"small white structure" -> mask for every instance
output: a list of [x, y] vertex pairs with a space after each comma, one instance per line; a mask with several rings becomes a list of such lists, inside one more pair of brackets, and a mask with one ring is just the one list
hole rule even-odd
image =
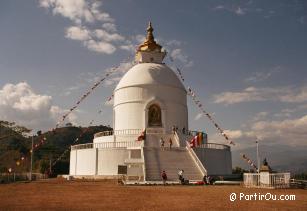
[[[177, 173], [179, 169], [184, 169], [186, 179], [201, 180], [204, 175], [224, 175], [231, 174], [232, 168], [230, 147], [226, 145], [207, 143], [193, 149], [185, 142], [193, 137], [188, 135], [188, 120], [187, 93], [185, 88], [174, 72], [162, 62], [167, 53], [154, 41], [152, 25], [148, 24], [146, 41], [137, 48], [136, 59], [137, 64], [128, 71], [119, 82], [114, 92], [113, 119], [113, 125], [114, 131], [103, 132], [95, 134], [93, 143], [72, 146], [70, 157], [70, 175], [76, 177], [116, 177], [122, 174], [126, 174], [130, 178], [146, 181], [160, 180], [160, 173], [165, 169], [169, 180], [177, 180]], [[164, 139], [166, 150], [161, 149], [160, 142], [160, 138]], [[136, 140], [146, 130], [145, 140]], [[168, 149], [170, 139], [173, 141], [172, 149]], [[171, 129], [175, 126], [179, 128], [176, 133]]]
[[266, 159], [264, 159], [262, 167], [258, 166], [258, 173], [244, 173], [243, 177], [244, 181], [244, 185], [245, 187], [264, 188], [289, 188], [290, 186], [290, 173], [272, 173], [272, 170], [268, 163]]
[[258, 173], [244, 173], [243, 178], [244, 176], [244, 186], [246, 187], [259, 188], [289, 188], [290, 186], [290, 173], [273, 173], [265, 172], [262, 172]]

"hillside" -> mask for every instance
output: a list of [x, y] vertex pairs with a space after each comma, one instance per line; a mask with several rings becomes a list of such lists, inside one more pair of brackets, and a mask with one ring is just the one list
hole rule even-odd
[[[72, 145], [77, 137], [80, 137], [77, 143], [79, 144], [92, 142], [93, 136], [95, 133], [103, 131], [112, 130], [112, 128], [106, 126], [100, 125], [101, 126], [81, 127], [70, 126], [66, 127], [58, 128], [54, 131], [51, 131], [34, 136], [34, 145], [36, 144], [40, 145], [34, 151], [34, 155], [33, 168], [34, 172], [44, 173], [49, 171], [50, 161], [53, 162], [67, 149]], [[7, 172], [10, 167], [16, 172], [28, 172], [30, 168], [31, 144], [31, 137], [26, 137], [22, 131], [16, 129], [16, 127], [23, 128], [19, 126], [14, 126], [6, 124], [0, 124], [0, 173]], [[64, 157], [52, 168], [52, 175], [63, 174], [67, 174], [69, 170], [69, 153], [66, 153]], [[83, 134], [81, 138], [79, 134]], [[39, 144], [44, 140], [43, 144]]]

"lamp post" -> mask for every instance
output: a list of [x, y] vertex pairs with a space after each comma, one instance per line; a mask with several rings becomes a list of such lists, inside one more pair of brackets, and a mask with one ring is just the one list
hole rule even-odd
[[260, 170], [260, 165], [259, 150], [259, 140], [257, 137], [256, 141], [257, 151], [257, 168], [258, 166], [257, 171], [259, 174]]
[[30, 171], [30, 179], [29, 177], [30, 181], [32, 181], [32, 174], [33, 160], [33, 152], [34, 154], [33, 147], [34, 139], [34, 135], [32, 135], [31, 142], [32, 142], [31, 147], [31, 156]]

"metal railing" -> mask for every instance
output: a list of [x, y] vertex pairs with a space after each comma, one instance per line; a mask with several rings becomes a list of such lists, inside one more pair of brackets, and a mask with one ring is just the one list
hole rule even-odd
[[11, 173], [0, 173], [0, 183], [7, 183], [19, 181], [26, 181], [30, 179], [30, 177], [32, 177], [32, 180], [36, 180], [47, 179], [48, 177], [48, 175], [46, 174], [36, 173], [32, 173], [32, 175], [28, 172], [13, 172]]
[[141, 129], [125, 129], [123, 130], [115, 130], [99, 132], [95, 134], [94, 133], [94, 138], [96, 138], [105, 136], [118, 135], [139, 135], [141, 134], [143, 130]]
[[93, 143], [83, 144], [75, 145], [71, 146], [71, 150], [85, 149], [96, 148], [120, 148], [137, 147], [143, 147], [144, 143], [144, 141], [129, 141], [125, 142], [111, 142]]
[[222, 144], [210, 143], [205, 143], [207, 144], [202, 144], [198, 146], [195, 147], [198, 148], [204, 148], [217, 149], [226, 150], [230, 150], [230, 146]]
[[[217, 149], [226, 150], [230, 150], [230, 146], [222, 144], [214, 143], [205, 143], [194, 147], [197, 148], [202, 148]], [[175, 132], [175, 138], [177, 135], [178, 140], [180, 144], [181, 145], [185, 145], [186, 140], [187, 141], [190, 141], [194, 136], [181, 133]], [[198, 131], [194, 131], [192, 132], [196, 132]]]
[[289, 188], [290, 186], [290, 173], [244, 173], [243, 177], [244, 179], [244, 186], [247, 187], [252, 187], [271, 188]]
[[198, 167], [202, 174], [202, 176], [203, 176], [207, 175], [207, 171], [200, 160], [199, 159], [195, 152], [194, 151], [190, 146], [189, 142], [186, 142], [186, 148], [190, 154], [192, 158]]

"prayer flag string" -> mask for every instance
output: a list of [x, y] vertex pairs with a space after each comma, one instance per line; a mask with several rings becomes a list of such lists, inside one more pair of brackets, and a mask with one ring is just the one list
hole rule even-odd
[[253, 169], [257, 170], [257, 166], [255, 165], [253, 161], [244, 154], [241, 154], [241, 156]]
[[[214, 119], [205, 109], [203, 104], [201, 104], [201, 103], [195, 92], [193, 91], [191, 87], [187, 86], [189, 87], [186, 89], [188, 94], [192, 99], [192, 100], [197, 107], [210, 121], [218, 131], [225, 139], [230, 144], [235, 145], [235, 144], [225, 132]], [[176, 66], [176, 70], [177, 74], [183, 83], [183, 85], [185, 80], [184, 78], [181, 70]], [[174, 61], [172, 57], [169, 57], [169, 59], [173, 64], [174, 62]]]
[[[82, 137], [85, 133], [89, 131], [89, 127], [94, 123], [94, 119], [93, 119], [89, 122], [89, 126], [79, 134], [79, 136], [74, 140], [72, 144], [74, 144], [78, 142]], [[58, 161], [59, 162], [65, 155], [65, 154], [69, 152], [70, 148], [71, 147], [69, 147], [52, 163], [52, 167], [54, 167]], [[106, 101], [106, 102], [110, 102], [113, 99], [114, 95], [112, 94]], [[103, 113], [102, 112], [102, 109], [101, 109], [96, 112], [99, 114]]]
[[[128, 56], [127, 59], [123, 60], [120, 64], [112, 68], [101, 78], [84, 94], [83, 94], [75, 104], [75, 105], [70, 108], [67, 113], [65, 113], [57, 123], [55, 127], [48, 130], [45, 132], [55, 132], [55, 131], [65, 120], [81, 103], [84, 100], [104, 81], [112, 74], [118, 70], [121, 66], [121, 65], [130, 61], [131, 56]], [[39, 142], [33, 146], [33, 150], [36, 149], [37, 149], [41, 146], [46, 142], [46, 138], [44, 136]], [[26, 159], [24, 155], [23, 155], [16, 161], [15, 165], [18, 166]], [[109, 97], [107, 101], [111, 101], [113, 97], [113, 95]], [[102, 111], [103, 110], [99, 110], [98, 113], [101, 113]], [[33, 153], [31, 148], [30, 153]], [[64, 151], [66, 152], [70, 149], [68, 149]], [[134, 63], [134, 61], [130, 62], [133, 63]]]

